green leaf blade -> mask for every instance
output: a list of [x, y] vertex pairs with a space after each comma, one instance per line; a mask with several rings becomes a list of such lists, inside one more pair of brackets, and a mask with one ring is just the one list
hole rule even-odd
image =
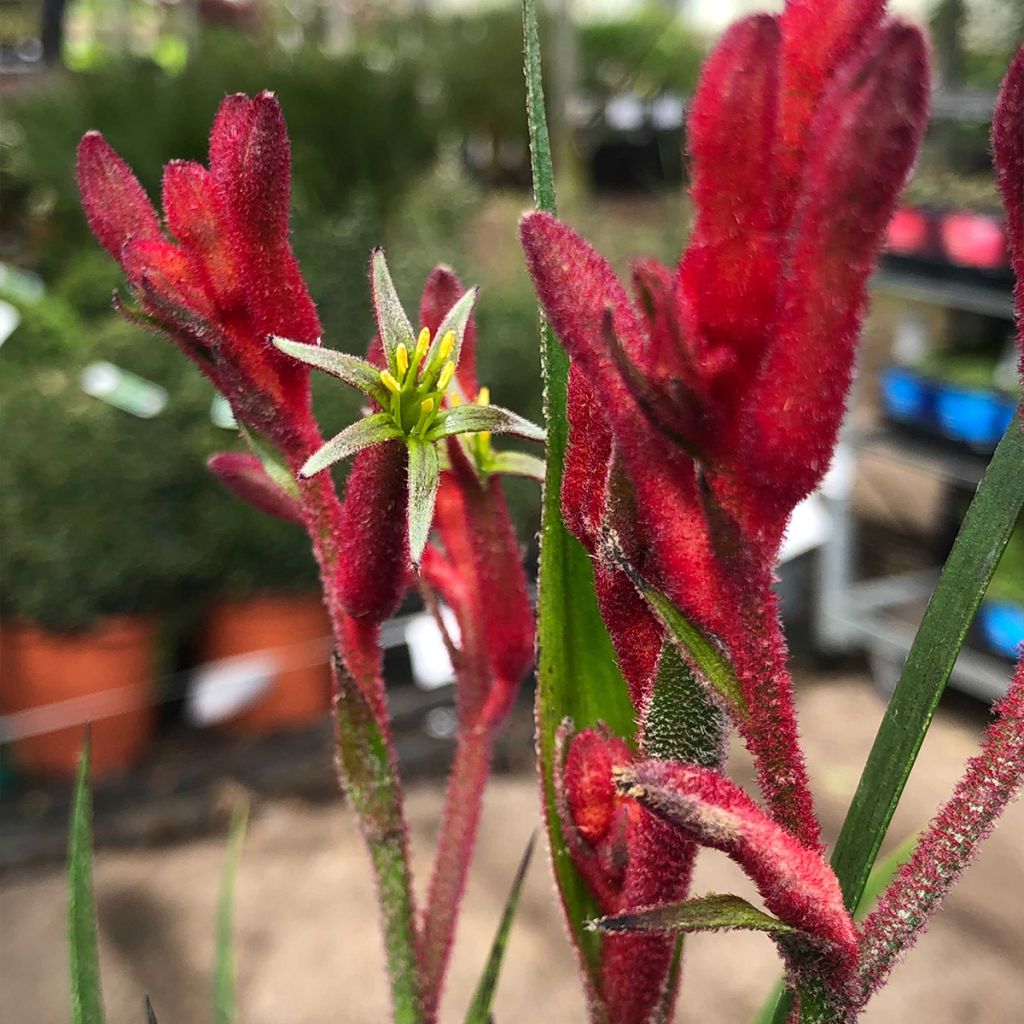
[[800, 934], [799, 930], [760, 910], [736, 895], [712, 893], [678, 903], [640, 909], [595, 920], [590, 924], [594, 930], [612, 933], [649, 932], [664, 934], [678, 934], [707, 931], [736, 930], [759, 931], [772, 934]]
[[517, 870], [490, 951], [489, 956], [465, 1018], [465, 1024], [490, 1024], [492, 1003], [510, 932], [535, 844], [535, 836], [532, 835]]
[[410, 554], [413, 565], [418, 566], [429, 535], [440, 478], [439, 460], [436, 445], [431, 441], [410, 437], [407, 442], [408, 446], [408, 523]]
[[488, 405], [467, 404], [444, 410], [428, 433], [428, 438], [434, 440], [459, 434], [485, 431], [510, 434], [528, 440], [543, 442], [546, 434], [542, 428], [511, 411], [498, 406]]
[[449, 311], [445, 315], [435, 333], [423, 362], [423, 366], [429, 366], [435, 358], [445, 335], [451, 331], [455, 336], [455, 342], [450, 358], [457, 367], [461, 354], [461, 350], [465, 334], [478, 294], [479, 289], [474, 286], [466, 291]]
[[243, 799], [235, 809], [232, 817], [227, 852], [221, 878], [217, 913], [215, 967], [214, 972], [214, 1024], [234, 1024], [237, 1018], [235, 995], [235, 984], [233, 928], [233, 913], [235, 885], [249, 818], [249, 799]]
[[[555, 793], [554, 766], [555, 738], [562, 720], [568, 717], [581, 729], [603, 721], [620, 737], [634, 736], [634, 712], [594, 595], [592, 570], [587, 552], [567, 530], [561, 520], [560, 493], [568, 431], [566, 404], [569, 360], [541, 315], [540, 335], [547, 445], [547, 471], [543, 489], [538, 606], [537, 716], [539, 755], [546, 823], [558, 887], [573, 940], [579, 950], [588, 975], [590, 995], [596, 998], [601, 939], [584, 927], [586, 921], [600, 914], [598, 906], [572, 863], [562, 834]], [[546, 123], [535, 0], [523, 0], [523, 14], [527, 107], [534, 195], [537, 208], [553, 215], [556, 211], [553, 171]]]
[[386, 390], [381, 383], [379, 370], [364, 359], [346, 353], [316, 345], [309, 345], [274, 336], [271, 340], [279, 350], [305, 364], [321, 370], [356, 388], [385, 407], [388, 402]]
[[398, 439], [404, 436], [387, 413], [378, 412], [362, 418], [344, 429], [325, 444], [307, 460], [300, 470], [300, 477], [308, 478], [367, 447]]
[[722, 652], [662, 594], [653, 588], [642, 583], [641, 592], [648, 604], [658, 617], [677, 645], [693, 662], [706, 680], [734, 710], [739, 718], [746, 717], [749, 712], [738, 680], [730, 664]]
[[68, 936], [70, 968], [70, 983], [73, 1024], [105, 1024], [100, 978], [96, 916], [93, 887], [92, 804], [89, 777], [91, 758], [90, 742], [87, 736], [80, 756], [69, 833], [68, 875], [69, 889]]
[[410, 352], [415, 346], [414, 331], [398, 296], [382, 249], [378, 247], [373, 250], [371, 261], [371, 285], [374, 308], [381, 340], [389, 366], [394, 367], [396, 350], [399, 344], [405, 344]]

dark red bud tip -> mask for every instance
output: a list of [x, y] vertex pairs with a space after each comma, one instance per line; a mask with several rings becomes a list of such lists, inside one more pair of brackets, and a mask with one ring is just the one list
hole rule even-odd
[[99, 132], [89, 131], [78, 145], [76, 173], [78, 185], [89, 226], [97, 239], [116, 259], [120, 260], [122, 247], [127, 239], [161, 239], [161, 230], [157, 213], [142, 187], [126, 163], [109, 145]]

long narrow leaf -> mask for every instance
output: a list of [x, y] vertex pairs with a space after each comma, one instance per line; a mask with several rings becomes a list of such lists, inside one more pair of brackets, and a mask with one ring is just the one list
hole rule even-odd
[[144, 1007], [146, 1018], [146, 1024], [158, 1024], [156, 1015], [149, 996], [147, 995], [144, 1001]]
[[316, 345], [308, 345], [275, 336], [272, 341], [279, 350], [308, 365], [319, 369], [347, 383], [373, 398], [382, 406], [389, 404], [387, 392], [381, 381], [379, 369], [361, 358], [350, 354]]
[[533, 852], [535, 836], [532, 836], [522, 858], [513, 881], [499, 925], [492, 944], [488, 959], [466, 1016], [466, 1024], [491, 1024], [491, 1007], [503, 959], [522, 888]]
[[432, 440], [463, 433], [473, 433], [483, 431], [495, 433], [505, 433], [529, 440], [544, 441], [545, 437], [544, 430], [530, 421], [511, 411], [498, 406], [486, 405], [466, 404], [444, 411], [427, 435]]
[[69, 889], [68, 935], [70, 964], [70, 982], [73, 1024], [104, 1024], [105, 1018], [102, 1002], [99, 968], [96, 919], [92, 873], [92, 804], [89, 778], [90, 766], [90, 742], [87, 735], [80, 756], [70, 826], [68, 871]]
[[909, 653], [899, 681], [888, 706], [833, 853], [832, 865], [839, 879], [848, 908], [858, 906], [872, 866], [974, 616], [1024, 504], [1024, 441], [1019, 410], [1001, 441], [969, 507]]
[[[547, 474], [543, 490], [538, 615], [538, 678], [537, 695], [538, 747], [548, 833], [559, 890], [572, 934], [590, 976], [590, 992], [596, 991], [600, 938], [585, 930], [585, 922], [600, 912], [567, 854], [555, 802], [553, 767], [555, 736], [561, 722], [568, 716], [580, 729], [604, 720], [619, 736], [633, 735], [633, 714], [626, 687], [617, 666], [611, 644], [597, 607], [588, 555], [561, 523], [560, 494], [568, 430], [566, 411], [568, 357], [541, 318], [541, 351], [547, 435]], [[535, 0], [523, 0], [523, 10], [528, 119], [535, 204], [540, 210], [555, 213], [554, 181], [545, 115]]]
[[248, 823], [249, 811], [249, 799], [243, 799], [235, 809], [232, 819], [226, 857], [221, 878], [217, 915], [216, 938], [216, 954], [214, 976], [214, 1024], [234, 1024], [237, 1015], [235, 1001], [233, 939], [233, 911], [235, 883]]
[[436, 443], [410, 437], [408, 442], [408, 523], [410, 556], [413, 564], [418, 566], [429, 535], [440, 478], [439, 462]]
[[599, 919], [590, 924], [595, 930], [609, 932], [628, 932], [680, 933], [728, 930], [750, 930], [778, 934], [800, 934], [798, 929], [760, 910], [742, 898], [731, 894], [710, 893], [684, 902], [640, 909]]
[[301, 468], [300, 475], [304, 478], [310, 477], [339, 461], [367, 447], [404, 436], [388, 414], [380, 412], [362, 418], [351, 424], [336, 435], [311, 456]]

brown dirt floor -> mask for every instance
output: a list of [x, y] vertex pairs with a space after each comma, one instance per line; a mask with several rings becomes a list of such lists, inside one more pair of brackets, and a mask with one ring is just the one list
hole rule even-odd
[[[237, 884], [237, 957], [240, 1020], [246, 1024], [371, 1024], [389, 1018], [382, 958], [366, 864], [350, 815], [345, 808], [269, 799], [256, 807]], [[189, 1024], [209, 1020], [214, 914], [223, 843], [213, 838], [157, 849], [99, 851], [96, 870], [105, 999], [111, 1024], [142, 1021], [142, 993], [150, 993], [162, 1024]], [[936, 921], [864, 1016], [870, 1022], [1017, 1024], [1024, 1015], [1024, 803], [1013, 806]], [[18, 1024], [55, 1024], [69, 1019], [65, 959], [65, 883], [59, 866], [11, 872], [0, 885], [0, 988], [6, 1021]], [[539, 814], [533, 777], [521, 774], [495, 779], [490, 790], [450, 974], [443, 1019], [460, 1021], [483, 962], [513, 870]], [[497, 1024], [540, 1024], [583, 1021], [581, 997], [544, 856], [534, 862], [515, 926], [496, 1002]], [[845, 674], [802, 683], [801, 721], [826, 836], [834, 838], [883, 708], [865, 677]], [[700, 935], [689, 941], [685, 981], [677, 1020], [689, 1024], [748, 1022], [779, 970], [772, 945], [760, 935]], [[955, 700], [938, 715], [892, 830], [894, 843], [923, 825], [950, 788], [985, 723], [980, 707]], [[407, 803], [419, 880], [427, 873], [440, 805], [439, 785], [416, 784]], [[724, 856], [708, 851], [701, 858], [694, 891], [749, 891], [744, 879]], [[749, 767], [738, 749], [731, 767], [736, 778], [749, 785]]]

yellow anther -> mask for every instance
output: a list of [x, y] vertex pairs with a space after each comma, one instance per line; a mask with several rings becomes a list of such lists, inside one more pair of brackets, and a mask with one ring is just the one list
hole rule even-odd
[[480, 388], [477, 396], [476, 403], [481, 406], [486, 406], [490, 404], [490, 394], [488, 386], [485, 386]]
[[462, 403], [462, 399], [457, 392], [453, 392], [447, 396], [451, 408], [459, 407]]
[[435, 405], [435, 399], [432, 397], [428, 397], [421, 402], [420, 409], [420, 418], [422, 419], [429, 415], [433, 412]]
[[449, 330], [444, 336], [441, 342], [438, 355], [438, 360], [441, 361], [448, 359], [454, 349], [455, 341], [455, 333]]
[[404, 378], [408, 371], [409, 365], [409, 357], [407, 349], [404, 343], [399, 343], [396, 349], [395, 356], [396, 365], [400, 376]]
[[418, 366], [428, 350], [430, 341], [430, 332], [428, 328], [423, 327], [420, 332], [414, 352], [414, 365]]
[[444, 392], [451, 382], [455, 369], [454, 363], [450, 361], [445, 364], [438, 379], [436, 386], [439, 391]]
[[398, 382], [392, 374], [389, 371], [385, 370], [380, 372], [380, 378], [383, 384], [392, 392], [396, 395], [400, 393], [401, 388]]

